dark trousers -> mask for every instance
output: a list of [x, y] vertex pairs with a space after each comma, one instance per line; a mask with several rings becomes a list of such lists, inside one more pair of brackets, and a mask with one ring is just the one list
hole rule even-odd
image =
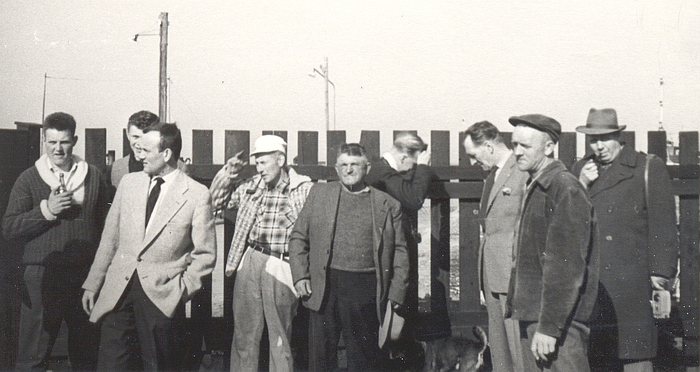
[[348, 371], [375, 371], [380, 370], [380, 351], [378, 345], [378, 336], [379, 322], [377, 317], [376, 302], [377, 289], [376, 276], [375, 272], [365, 273], [349, 272], [331, 269], [328, 273], [328, 281], [325, 300], [319, 311], [311, 311], [309, 333], [310, 337], [309, 364], [310, 371], [331, 371], [337, 369], [337, 347], [341, 330], [343, 335], [346, 347]]
[[96, 365], [99, 336], [99, 327], [89, 322], [87, 314], [83, 311], [81, 302], [82, 294], [81, 285], [84, 278], [82, 270], [63, 265], [28, 265], [24, 272], [24, 287], [20, 319], [19, 343], [16, 365], [16, 370], [44, 370], [62, 323], [64, 319], [68, 327], [68, 351], [72, 369], [77, 370], [94, 370]]
[[141, 284], [135, 271], [121, 299], [113, 311], [107, 314], [103, 320], [98, 363], [98, 370], [111, 371], [121, 370], [168, 371], [176, 371], [181, 369], [183, 360], [185, 356], [183, 334], [184, 304], [179, 307], [174, 317], [170, 319], [162, 313], [143, 291]]
[[538, 322], [526, 322], [520, 321], [520, 333], [524, 367], [524, 371], [583, 372], [589, 372], [590, 369], [587, 357], [587, 348], [590, 331], [588, 327], [584, 324], [576, 321], [572, 321], [562, 339], [558, 341], [555, 353], [547, 363], [539, 362], [536, 360], [530, 348], [532, 339], [537, 328]]

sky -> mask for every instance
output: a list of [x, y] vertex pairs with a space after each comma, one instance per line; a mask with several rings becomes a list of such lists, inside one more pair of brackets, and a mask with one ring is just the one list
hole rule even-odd
[[[61, 110], [76, 116], [79, 137], [85, 128], [108, 128], [107, 146], [121, 156], [121, 131], [132, 113], [145, 109], [158, 113], [159, 13], [169, 12], [168, 52], [169, 106], [168, 121], [177, 122], [184, 134], [183, 156], [191, 156], [191, 129], [214, 129], [214, 162], [223, 163], [223, 134], [226, 129], [251, 130], [252, 141], [264, 130], [289, 130], [290, 156], [296, 152], [296, 130], [325, 130], [324, 78], [308, 76], [329, 58], [329, 77], [337, 89], [330, 88], [331, 129], [346, 130], [348, 142], [359, 141], [360, 130], [380, 130], [383, 150], [389, 143], [392, 130], [415, 130], [428, 141], [431, 130], [453, 130], [452, 152], [457, 151], [456, 134], [475, 122], [487, 119], [506, 132], [512, 130], [506, 119], [514, 115], [541, 113], [559, 120], [565, 132], [585, 123], [589, 108], [616, 108], [620, 124], [638, 132], [637, 147], [645, 149], [645, 132], [659, 128], [660, 81], [663, 77], [663, 125], [672, 137], [679, 132], [700, 129], [700, 1], [561, 1], [557, 0], [447, 1], [197, 1], [18, 0], [0, 2], [0, 128], [14, 128], [14, 121], [41, 122], [45, 83], [45, 114]], [[80, 139], [75, 153], [83, 151]], [[326, 157], [322, 146], [319, 159]]]

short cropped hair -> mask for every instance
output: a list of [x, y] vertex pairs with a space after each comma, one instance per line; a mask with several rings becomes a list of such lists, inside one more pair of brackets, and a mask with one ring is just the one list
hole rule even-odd
[[128, 120], [127, 129], [131, 126], [134, 126], [139, 129], [142, 130], [151, 125], [159, 122], [159, 117], [155, 114], [149, 111], [143, 110], [131, 115]]
[[44, 133], [48, 129], [54, 129], [58, 131], [68, 131], [71, 133], [71, 137], [75, 136], [76, 126], [76, 122], [74, 117], [69, 114], [62, 112], [57, 112], [49, 115], [45, 118], [42, 127]]
[[406, 152], [410, 155], [416, 154], [414, 153], [425, 151], [428, 147], [419, 136], [410, 132], [405, 132], [398, 135], [393, 144], [396, 149], [402, 152]]
[[486, 140], [493, 141], [499, 143], [503, 143], [503, 140], [497, 127], [491, 123], [487, 121], [482, 121], [474, 124], [469, 127], [465, 132], [465, 138], [468, 136], [474, 144], [474, 145], [479, 146], [483, 144]]
[[153, 131], [159, 131], [161, 138], [159, 145], [159, 152], [169, 148], [173, 153], [173, 158], [179, 159], [182, 147], [182, 140], [181, 133], [176, 124], [166, 123], [154, 123], [143, 129], [144, 134]]
[[363, 157], [367, 159], [367, 153], [365, 148], [361, 145], [357, 143], [347, 143], [341, 145], [338, 149], [337, 153], [337, 157], [340, 157], [340, 155], [345, 154], [349, 156], [354, 156]]

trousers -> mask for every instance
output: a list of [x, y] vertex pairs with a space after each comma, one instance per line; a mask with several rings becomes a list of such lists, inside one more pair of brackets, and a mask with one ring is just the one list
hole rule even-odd
[[556, 351], [551, 360], [547, 363], [537, 362], [530, 348], [532, 338], [537, 328], [538, 322], [526, 322], [520, 321], [521, 343], [524, 362], [524, 371], [581, 372], [586, 372], [591, 371], [587, 357], [587, 347], [590, 330], [585, 324], [574, 321], [570, 324], [561, 340], [558, 341]]

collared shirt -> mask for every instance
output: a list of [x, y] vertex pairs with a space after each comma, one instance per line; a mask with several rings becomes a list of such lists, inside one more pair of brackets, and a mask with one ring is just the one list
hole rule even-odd
[[282, 253], [287, 252], [287, 243], [296, 218], [292, 216], [291, 208], [289, 204], [289, 194], [288, 190], [290, 182], [289, 175], [285, 172], [281, 172], [279, 182], [273, 187], [266, 184], [259, 202], [260, 204], [248, 237], [249, 244], [257, 244], [269, 248], [274, 252]]
[[388, 152], [384, 153], [382, 156], [383, 160], [384, 159], [388, 162], [389, 166], [395, 170], [398, 171], [398, 165], [394, 157]]
[[59, 174], [64, 174], [64, 181], [67, 189], [73, 191], [73, 204], [82, 204], [84, 200], [84, 196], [85, 192], [84, 187], [82, 180], [73, 179], [73, 177], [76, 173], [78, 167], [78, 163], [73, 159], [71, 168], [68, 172], [64, 171], [52, 163], [49, 157], [46, 157], [46, 160], [48, 167], [56, 177], [56, 180], [60, 178]]
[[[160, 193], [153, 210], [152, 216], [156, 214], [164, 198], [163, 196], [166, 195], [169, 188], [174, 182], [175, 179], [180, 171], [176, 168], [175, 170], [166, 175], [161, 177], [157, 176], [152, 177], [149, 184], [149, 195], [153, 188], [156, 184], [155, 179], [158, 178], [162, 178], [164, 182], [161, 185], [161, 189]], [[150, 218], [146, 231], [151, 225], [154, 218]]]

